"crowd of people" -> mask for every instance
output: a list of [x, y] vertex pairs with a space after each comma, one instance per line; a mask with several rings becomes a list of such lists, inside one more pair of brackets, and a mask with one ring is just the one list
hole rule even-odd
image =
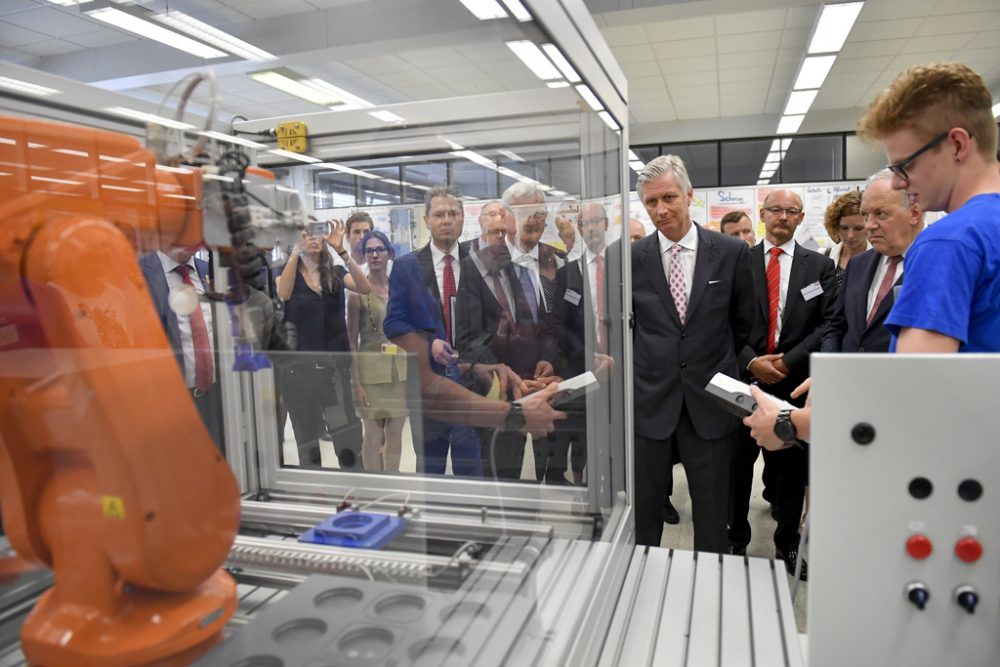
[[[656, 231], [649, 234], [633, 219], [609, 246], [609, 213], [600, 201], [564, 202], [552, 213], [561, 248], [541, 241], [550, 215], [545, 193], [534, 184], [518, 182], [480, 208], [477, 237], [460, 243], [466, 223], [462, 194], [445, 185], [426, 192], [424, 218], [430, 241], [402, 257], [366, 213], [305, 228], [275, 282], [287, 318], [298, 330], [298, 350], [314, 352], [282, 367], [279, 388], [293, 425], [301, 467], [319, 467], [319, 439], [331, 437], [341, 468], [399, 471], [405, 419], [411, 418], [417, 472], [477, 478], [520, 480], [529, 433], [535, 481], [551, 484], [583, 484], [587, 469], [586, 399], [555, 407], [548, 404], [559, 381], [591, 370], [605, 383], [614, 364], [613, 330], [629, 320], [614, 311], [612, 296], [622, 288], [620, 243], [630, 245], [634, 400], [635, 527], [638, 544], [660, 545], [674, 462], [682, 462], [688, 479], [696, 550], [743, 554], [751, 539], [748, 507], [755, 463], [763, 445], [765, 498], [773, 504], [775, 553], [794, 571], [808, 477], [810, 353], [817, 352], [915, 352], [1000, 351], [1000, 176], [996, 161], [997, 131], [988, 91], [980, 78], [964, 66], [952, 64], [909, 69], [873, 103], [858, 128], [863, 136], [882, 143], [893, 164], [870, 178], [861, 191], [842, 194], [826, 210], [825, 227], [837, 245], [823, 254], [794, 241], [806, 214], [795, 190], [772, 189], [758, 211], [727, 214], [717, 232], [693, 223], [689, 211], [693, 190], [684, 163], [676, 156], [661, 156], [647, 163], [638, 175], [638, 196]], [[713, 401], [704, 388], [718, 371], [760, 387], [800, 408], [781, 412], [767, 400], [743, 424]], [[182, 252], [148, 264], [147, 281], [159, 268], [176, 287], [204, 271]], [[178, 357], [195, 397], [207, 393], [193, 347]], [[204, 327], [196, 312], [180, 326], [180, 338]], [[947, 211], [946, 218], [924, 230], [923, 211]], [[420, 413], [407, 398], [408, 386], [420, 388]], [[763, 227], [763, 239], [755, 236], [754, 213]]]

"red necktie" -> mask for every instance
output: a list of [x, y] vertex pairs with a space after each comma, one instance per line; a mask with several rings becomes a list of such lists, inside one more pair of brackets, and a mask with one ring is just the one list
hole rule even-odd
[[782, 252], [781, 247], [772, 247], [769, 252], [770, 256], [766, 270], [766, 275], [768, 294], [769, 317], [767, 347], [767, 354], [772, 354], [775, 350], [778, 325], [778, 316], [780, 296], [780, 266], [778, 258]]
[[445, 265], [443, 275], [443, 308], [445, 319], [446, 334], [448, 343], [453, 343], [452, 332], [452, 321], [451, 312], [452, 298], [456, 293], [456, 282], [452, 266], [453, 258], [450, 254], [444, 256]]
[[866, 326], [870, 327], [879, 309], [880, 305], [894, 284], [898, 265], [903, 256], [894, 256], [888, 258], [888, 268], [881, 283], [871, 310], [868, 316]]
[[606, 350], [605, 336], [605, 332], [603, 324], [604, 304], [604, 290], [605, 274], [604, 257], [599, 255], [595, 257], [595, 271], [597, 315], [597, 327], [599, 352], [603, 354]]
[[[194, 311], [190, 314], [189, 319], [192, 335], [192, 339], [195, 355], [195, 387], [202, 392], [207, 391], [213, 383], [214, 373], [214, 365], [209, 333], [201, 306], [200, 301]], [[180, 265], [175, 269], [181, 274], [184, 284], [197, 292], [190, 274], [192, 269], [189, 265]]]

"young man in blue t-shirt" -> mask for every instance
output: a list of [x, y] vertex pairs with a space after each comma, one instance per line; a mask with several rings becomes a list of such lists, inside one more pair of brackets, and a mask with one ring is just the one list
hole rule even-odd
[[920, 234], [907, 253], [904, 262], [906, 279], [885, 324], [896, 337], [895, 352], [1000, 352], [1000, 174], [997, 161], [997, 125], [991, 109], [992, 97], [980, 76], [966, 66], [956, 63], [915, 66], [902, 73], [871, 105], [858, 125], [859, 136], [881, 142], [891, 163], [893, 188], [905, 191], [924, 211], [945, 211], [949, 214]]

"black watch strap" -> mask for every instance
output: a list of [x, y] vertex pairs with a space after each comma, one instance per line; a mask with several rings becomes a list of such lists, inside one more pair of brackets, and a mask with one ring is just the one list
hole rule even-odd
[[523, 413], [521, 404], [517, 403], [511, 403], [511, 408], [505, 418], [503, 429], [505, 431], [520, 431], [524, 427], [525, 421], [525, 417]]
[[791, 419], [791, 410], [781, 410], [776, 418], [774, 428], [774, 433], [782, 442], [791, 443], [797, 441], [797, 430]]

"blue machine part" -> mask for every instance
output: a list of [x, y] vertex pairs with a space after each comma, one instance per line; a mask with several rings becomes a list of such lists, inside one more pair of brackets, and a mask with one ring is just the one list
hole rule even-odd
[[329, 517], [301, 535], [298, 542], [357, 548], [378, 549], [383, 547], [397, 535], [406, 526], [406, 520], [398, 516], [358, 511], [347, 511]]

